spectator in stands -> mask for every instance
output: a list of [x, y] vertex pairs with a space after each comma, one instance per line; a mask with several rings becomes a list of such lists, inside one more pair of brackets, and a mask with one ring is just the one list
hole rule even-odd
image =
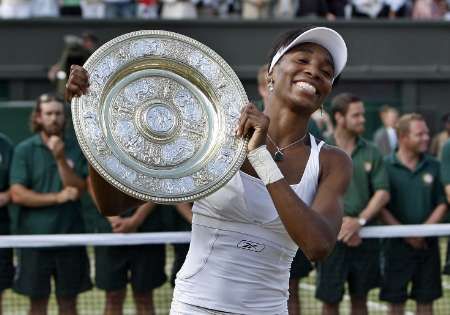
[[137, 7], [137, 16], [138, 18], [147, 19], [154, 19], [158, 18], [158, 1], [156, 0], [138, 0]]
[[197, 13], [196, 5], [193, 0], [162, 0], [161, 18], [166, 19], [192, 19], [197, 18], [198, 14]]
[[93, 33], [90, 31], [84, 31], [81, 36], [82, 41], [82, 45], [84, 49], [88, 51], [89, 54], [92, 54], [98, 47], [99, 40], [97, 36]]
[[[76, 142], [63, 139], [64, 126], [65, 120], [63, 103], [53, 96], [45, 94], [38, 98], [31, 120], [34, 135], [17, 145], [13, 157], [10, 176], [12, 202], [20, 206], [17, 225], [17, 234], [64, 234], [85, 232], [81, 214], [79, 198], [85, 187], [85, 177], [86, 163]], [[76, 305], [77, 295], [91, 288], [88, 259], [85, 247], [71, 247], [69, 248], [24, 248], [18, 250], [18, 266], [16, 271], [14, 289], [30, 298], [30, 315], [46, 314], [48, 301], [51, 290], [51, 277], [55, 284], [55, 291], [60, 315], [77, 315]]]
[[247, 19], [255, 19], [268, 18], [269, 16], [270, 0], [242, 0], [242, 18]]
[[[441, 174], [442, 182], [444, 186], [446, 195], [447, 203], [450, 203], [450, 140], [447, 140], [443, 147], [442, 151], [441, 162]], [[450, 240], [447, 246], [446, 260], [443, 272], [447, 275], [450, 275]]]
[[[404, 115], [400, 118], [397, 124], [397, 133], [399, 144], [398, 151], [386, 157], [385, 160], [390, 182], [391, 194], [391, 199], [386, 208], [382, 210], [382, 220], [389, 225], [416, 224], [430, 224], [439, 223], [446, 213], [447, 209], [443, 188], [440, 179], [440, 165], [438, 161], [426, 154], [429, 142], [429, 133], [427, 125], [424, 119], [421, 115], [413, 113]], [[442, 296], [442, 290], [440, 270], [440, 262], [438, 238], [406, 237], [408, 238], [390, 238], [384, 241], [383, 246], [384, 254], [383, 273], [383, 280], [380, 295], [380, 299], [389, 303], [389, 314], [404, 314], [405, 301], [410, 298], [416, 301], [418, 315], [433, 314], [433, 301]], [[411, 291], [408, 293], [408, 287], [412, 283]]]
[[[128, 284], [131, 284], [136, 309], [135, 314], [142, 315], [155, 314], [153, 299], [153, 290], [165, 283], [167, 279], [164, 271], [165, 261], [165, 244], [152, 244], [148, 245], [104, 246], [95, 246], [95, 278], [96, 286], [106, 292], [104, 315], [122, 315]], [[96, 233], [119, 233], [152, 232], [164, 230], [163, 223], [163, 211], [155, 204], [148, 202], [135, 209], [131, 209], [120, 216], [108, 217], [106, 218], [97, 213], [96, 225]]]
[[395, 126], [398, 120], [398, 112], [395, 108], [385, 105], [381, 107], [379, 114], [382, 125], [374, 134], [374, 142], [383, 155], [388, 155], [395, 151], [397, 144], [397, 137], [395, 129]]
[[57, 93], [58, 96], [62, 96], [64, 92], [65, 86], [70, 69], [70, 65], [74, 64], [78, 65], [82, 65], [95, 50], [97, 45], [97, 38], [92, 33], [84, 32], [81, 37], [73, 35], [66, 35], [64, 38], [64, 47], [59, 61], [50, 68], [48, 72], [48, 79], [55, 84]]
[[329, 20], [335, 20], [335, 16], [331, 13], [328, 7], [326, 0], [299, 0], [298, 6], [296, 12], [296, 17], [323, 17]]
[[296, 12], [298, 4], [298, 0], [276, 0], [278, 1], [274, 1], [273, 6], [272, 13], [275, 18], [286, 19], [292, 18], [295, 17]]
[[379, 241], [371, 239], [364, 240], [360, 238], [359, 231], [363, 226], [376, 224], [376, 219], [379, 213], [389, 200], [389, 186], [388, 179], [382, 156], [376, 147], [361, 136], [364, 131], [365, 117], [364, 103], [356, 96], [349, 93], [342, 93], [333, 98], [332, 103], [331, 115], [335, 125], [334, 135], [329, 139], [329, 143], [337, 146], [346, 152], [353, 160], [353, 176], [349, 187], [344, 197], [344, 218], [338, 237], [338, 242], [332, 254], [322, 263], [317, 264], [318, 273], [316, 297], [323, 302], [322, 315], [339, 314], [339, 304], [342, 300], [347, 282], [351, 300], [351, 314], [367, 314], [367, 295], [369, 291], [379, 285], [380, 276], [379, 269]]
[[430, 152], [431, 154], [439, 159], [441, 158], [442, 152], [443, 147], [447, 140], [450, 139], [450, 112], [445, 114], [442, 118], [442, 122], [444, 126], [444, 129], [433, 137], [430, 148]]
[[113, 19], [124, 18], [129, 19], [135, 17], [136, 9], [135, 5], [134, 0], [104, 0], [105, 6], [105, 17], [108, 19]]
[[32, 16], [35, 17], [58, 17], [59, 15], [59, 2], [56, 0], [32, 0]]
[[385, 5], [385, 0], [352, 0], [352, 17], [365, 18], [372, 18], [387, 17], [389, 10], [386, 4]]
[[105, 4], [103, 0], [81, 0], [80, 3], [81, 8], [82, 16], [85, 19], [101, 19], [105, 18]]
[[440, 19], [445, 18], [448, 10], [448, 5], [445, 0], [416, 0], [413, 7], [412, 16], [413, 19]]
[[410, 16], [410, 15], [412, 8], [412, 0], [384, 0], [385, 2], [385, 9], [387, 9], [389, 18], [406, 17]]
[[5, 19], [27, 19], [32, 17], [32, 0], [1, 0], [1, 17]]
[[[11, 142], [4, 134], [0, 133], [0, 235], [6, 235], [10, 234], [10, 221], [8, 213], [8, 204], [10, 203], [9, 180], [9, 173], [13, 150], [13, 146]], [[2, 294], [4, 290], [11, 287], [14, 273], [13, 260], [13, 253], [11, 248], [6, 248], [4, 249], [0, 249], [0, 314], [2, 314]]]
[[334, 15], [337, 18], [346, 18], [346, 19], [350, 18], [351, 10], [351, 5], [349, 0], [327, 0], [328, 9], [330, 13]]
[[80, 17], [82, 14], [80, 0], [60, 0], [60, 15], [64, 17]]

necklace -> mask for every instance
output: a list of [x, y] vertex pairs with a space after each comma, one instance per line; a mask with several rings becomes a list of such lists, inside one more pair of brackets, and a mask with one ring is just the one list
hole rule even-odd
[[282, 161], [284, 158], [284, 154], [282, 151], [298, 143], [303, 141], [308, 133], [305, 133], [301, 138], [281, 148], [273, 141], [269, 135], [267, 135], [267, 137], [271, 143], [275, 146], [277, 150], [274, 154], [274, 160], [277, 162]]

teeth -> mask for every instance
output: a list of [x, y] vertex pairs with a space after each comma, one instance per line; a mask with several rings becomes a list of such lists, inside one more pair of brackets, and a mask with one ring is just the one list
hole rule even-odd
[[316, 88], [312, 85], [306, 82], [299, 82], [295, 84], [304, 91], [310, 94], [315, 94], [316, 92]]

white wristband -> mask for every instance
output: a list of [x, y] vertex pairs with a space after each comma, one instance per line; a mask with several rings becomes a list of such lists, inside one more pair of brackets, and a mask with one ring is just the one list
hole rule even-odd
[[249, 152], [247, 157], [249, 161], [258, 175], [265, 185], [268, 185], [277, 181], [278, 181], [284, 177], [277, 165], [273, 159], [269, 151], [267, 149], [265, 144]]

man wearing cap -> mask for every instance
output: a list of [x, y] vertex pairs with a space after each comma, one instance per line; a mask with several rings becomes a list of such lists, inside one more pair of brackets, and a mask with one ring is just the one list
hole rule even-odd
[[[440, 165], [438, 161], [426, 154], [430, 138], [427, 124], [421, 115], [413, 113], [404, 115], [397, 122], [398, 150], [385, 158], [390, 183], [391, 199], [386, 208], [382, 210], [382, 218], [385, 223], [391, 225], [416, 224], [432, 224], [439, 223], [446, 213], [447, 209], [443, 187], [440, 178]], [[411, 237], [386, 239], [383, 244], [384, 260], [382, 273], [383, 279], [380, 294], [380, 299], [389, 302], [389, 314], [404, 314], [405, 301], [410, 298], [416, 301], [418, 315], [433, 314], [433, 301], [442, 296], [442, 288], [440, 270], [440, 258], [438, 238]], [[407, 290], [412, 283], [411, 292]]]
[[379, 284], [379, 241], [370, 239], [362, 240], [358, 233], [363, 226], [375, 224], [377, 215], [389, 200], [389, 184], [381, 153], [376, 147], [360, 136], [364, 132], [365, 114], [363, 102], [355, 95], [348, 93], [341, 93], [332, 99], [332, 118], [336, 127], [333, 137], [327, 142], [346, 151], [353, 161], [353, 176], [349, 188], [344, 197], [344, 214], [343, 223], [338, 238], [338, 242], [332, 254], [322, 263], [318, 263], [318, 272], [316, 297], [323, 302], [323, 314], [338, 314], [341, 300], [345, 291], [345, 284], [348, 283], [351, 300], [352, 314], [367, 314], [367, 293]]
[[[17, 234], [53, 234], [84, 233], [84, 228], [79, 197], [85, 188], [86, 162], [76, 142], [63, 140], [64, 126], [64, 104], [52, 95], [42, 95], [38, 100], [32, 114], [32, 128], [35, 134], [17, 145], [13, 157], [10, 174], [11, 193], [12, 201], [19, 206]], [[60, 314], [69, 315], [76, 315], [76, 299], [78, 294], [91, 288], [88, 257], [84, 247], [56, 248], [23, 248], [18, 250], [18, 264], [15, 277], [14, 290], [31, 298], [29, 315], [46, 314], [48, 302], [51, 291], [51, 277], [54, 281], [56, 296]]]
[[[8, 213], [8, 204], [10, 203], [9, 180], [9, 173], [13, 150], [13, 146], [10, 139], [0, 132], [0, 235], [6, 235], [10, 234], [10, 221]], [[0, 249], [0, 315], [1, 313], [1, 295], [4, 290], [11, 287], [14, 273], [12, 248], [6, 248], [4, 249]]]

